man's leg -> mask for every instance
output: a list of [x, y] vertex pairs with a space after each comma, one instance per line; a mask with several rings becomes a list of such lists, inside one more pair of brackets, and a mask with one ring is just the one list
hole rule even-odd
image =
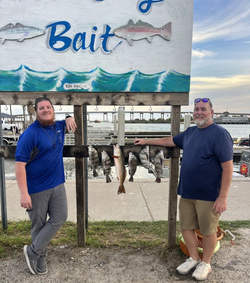
[[50, 201], [50, 199], [53, 194], [53, 189], [49, 189], [51, 190], [46, 190], [38, 193], [32, 194], [31, 195], [32, 205], [32, 209], [28, 210], [30, 221], [31, 219], [31, 232], [32, 244], [29, 248], [30, 252], [37, 258], [41, 256], [45, 256], [46, 254], [46, 246], [44, 250], [40, 250], [38, 251], [35, 245], [36, 239], [40, 233], [43, 228], [45, 227], [47, 220], [48, 209], [48, 205]]
[[215, 214], [213, 207], [214, 203], [215, 202], [209, 201], [197, 201], [197, 204], [198, 218], [200, 230], [203, 236], [203, 241], [202, 239], [203, 247], [203, 261], [209, 264], [213, 255], [215, 248], [217, 244], [217, 228], [219, 221], [220, 214]]
[[36, 251], [33, 244], [35, 241], [37, 236], [43, 228], [46, 223], [47, 218], [48, 206], [49, 200], [51, 195], [51, 191], [49, 189], [48, 191], [44, 191], [39, 193], [31, 194], [32, 205], [32, 209], [27, 210], [31, 221], [31, 233], [32, 245], [30, 246], [25, 245], [24, 248], [24, 253], [28, 267], [32, 274], [36, 274], [37, 272], [37, 264], [41, 257], [46, 261], [46, 248], [45, 250], [38, 253]]
[[46, 223], [40, 231], [38, 235], [36, 237], [34, 242], [33, 243], [32, 248], [33, 246], [35, 252], [40, 255], [41, 254], [47, 249], [47, 246], [50, 241], [67, 219], [67, 201], [65, 189], [64, 184], [62, 184], [52, 189], [53, 190], [53, 194], [50, 199], [48, 211], [49, 217], [48, 221]]
[[202, 259], [205, 263], [210, 264], [211, 259], [213, 255], [215, 248], [217, 244], [217, 233], [214, 234], [209, 236], [203, 236], [203, 259]]
[[200, 263], [200, 259], [198, 253], [198, 246], [197, 237], [195, 231], [198, 227], [197, 217], [195, 205], [195, 200], [183, 199], [181, 197], [179, 205], [180, 219], [180, 226], [185, 243], [189, 252], [190, 256], [186, 261], [177, 267], [177, 271], [181, 274], [187, 274], [189, 273], [196, 268], [196, 266]]
[[192, 275], [196, 280], [202, 281], [207, 279], [212, 270], [210, 263], [212, 257], [217, 243], [217, 228], [219, 220], [220, 214], [215, 214], [213, 207], [214, 202], [208, 201], [197, 201], [196, 206], [198, 215], [199, 227], [203, 237], [202, 244], [203, 242], [203, 259], [201, 263], [197, 267]]
[[182, 235], [184, 239], [186, 245], [190, 255], [191, 258], [192, 256], [192, 259], [197, 260], [199, 259], [198, 250], [198, 244], [197, 237], [195, 231], [196, 230], [180, 230], [182, 231]]

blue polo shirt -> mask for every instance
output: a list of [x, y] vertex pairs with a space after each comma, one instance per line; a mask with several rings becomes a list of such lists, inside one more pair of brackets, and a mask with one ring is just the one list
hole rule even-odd
[[15, 156], [16, 161], [27, 163], [26, 166], [28, 193], [31, 194], [50, 189], [65, 182], [63, 159], [63, 148], [66, 124], [65, 121], [56, 121], [54, 125], [45, 127], [42, 127], [38, 120], [37, 120], [27, 128], [19, 138], [17, 145]]
[[229, 161], [233, 159], [233, 141], [227, 130], [216, 124], [212, 124], [204, 129], [200, 129], [196, 126], [190, 127], [185, 131], [173, 138], [174, 143], [180, 148], [183, 149], [183, 155], [181, 167], [180, 179], [178, 189], [178, 193], [182, 198], [203, 200], [208, 201], [215, 201], [219, 195], [221, 183], [222, 170], [221, 163]]

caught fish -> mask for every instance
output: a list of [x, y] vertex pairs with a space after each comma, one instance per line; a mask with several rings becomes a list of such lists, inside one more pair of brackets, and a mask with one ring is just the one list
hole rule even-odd
[[98, 177], [97, 171], [96, 170], [98, 166], [99, 160], [98, 156], [98, 152], [96, 150], [93, 146], [89, 146], [88, 148], [89, 158], [92, 170], [93, 170], [93, 177]]
[[146, 38], [151, 44], [152, 40], [152, 36], [158, 35], [165, 39], [169, 41], [171, 36], [171, 22], [168, 23], [162, 27], [158, 28], [156, 28], [150, 24], [146, 22], [139, 20], [136, 24], [130, 19], [127, 25], [122, 26], [114, 30], [114, 34], [119, 37], [126, 39], [129, 44], [133, 46], [133, 41], [138, 40], [140, 40]]
[[161, 178], [163, 170], [163, 166], [164, 158], [163, 150], [160, 150], [155, 156], [154, 160], [155, 170], [156, 178], [155, 182], [159, 183], [161, 182]]
[[111, 161], [109, 156], [106, 151], [102, 151], [101, 155], [102, 163], [103, 170], [104, 174], [106, 177], [106, 183], [112, 182], [111, 181], [110, 177], [109, 175], [111, 171]]
[[10, 23], [0, 29], [0, 40], [3, 45], [6, 39], [7, 40], [18, 40], [16, 41], [21, 42], [25, 39], [33, 38], [45, 34], [45, 31], [41, 29], [34, 27], [29, 26], [25, 26], [20, 23], [16, 23], [16, 25], [14, 25], [11, 23]]
[[130, 177], [129, 180], [131, 182], [133, 182], [133, 177], [137, 169], [137, 167], [138, 161], [136, 156], [131, 152], [129, 152], [129, 160], [128, 158], [129, 172]]
[[147, 146], [141, 150], [139, 154], [139, 157], [141, 161], [142, 166], [147, 169], [148, 169], [149, 174], [150, 173], [154, 173], [153, 165], [150, 161], [149, 154], [149, 147]]
[[127, 192], [125, 191], [124, 182], [126, 178], [126, 173], [127, 173], [125, 168], [123, 155], [121, 149], [119, 145], [115, 145], [113, 146], [114, 152], [114, 159], [115, 167], [117, 178], [119, 182], [119, 185], [118, 194], [123, 193]]

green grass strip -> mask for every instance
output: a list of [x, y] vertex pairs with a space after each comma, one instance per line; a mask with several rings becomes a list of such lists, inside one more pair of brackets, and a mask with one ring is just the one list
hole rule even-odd
[[[93, 247], [103, 248], [110, 247], [124, 247], [147, 248], [159, 248], [164, 247], [167, 243], [167, 233], [168, 225], [167, 221], [143, 222], [110, 221], [109, 221], [103, 221], [99, 222], [89, 222], [88, 229], [86, 236], [86, 247]], [[26, 244], [31, 244], [30, 229], [30, 221], [26, 220], [27, 221], [8, 222], [8, 229], [6, 230], [0, 229], [0, 258], [3, 258], [21, 249]], [[67, 245], [70, 246], [77, 246], [77, 224], [72, 222], [66, 222], [51, 241], [50, 245], [55, 246]], [[239, 228], [246, 228], [250, 229], [250, 221], [220, 221], [220, 227], [224, 230], [229, 229], [233, 234]], [[179, 225], [177, 222], [176, 242], [177, 246], [179, 243], [179, 236], [180, 234]]]

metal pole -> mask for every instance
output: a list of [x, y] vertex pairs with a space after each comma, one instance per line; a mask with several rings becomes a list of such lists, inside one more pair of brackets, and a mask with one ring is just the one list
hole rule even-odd
[[[85, 220], [86, 230], [88, 230], [88, 162], [86, 157], [84, 157], [84, 181], [85, 197], [86, 195], [85, 202]], [[85, 105], [83, 105], [83, 141], [84, 145], [87, 145], [87, 140], [88, 142], [87, 135], [87, 106]]]
[[[5, 176], [4, 159], [2, 156], [0, 159], [0, 190], [1, 208], [1, 213], [2, 227], [3, 229], [7, 229], [8, 228], [7, 221], [7, 210], [6, 199], [6, 195]], [[3, 145], [3, 141], [2, 124], [2, 120], [1, 118], [0, 129], [0, 145]], [[1, 116], [1, 104], [0, 106], [0, 118]]]
[[123, 106], [124, 107], [119, 107], [118, 112], [118, 144], [120, 145], [124, 145], [125, 143], [124, 137], [125, 133], [125, 107]]
[[27, 129], [26, 128], [26, 120], [25, 109], [25, 105], [23, 105], [23, 120], [24, 118], [23, 123], [23, 130]]
[[114, 129], [114, 135], [117, 135], [117, 118], [116, 113], [114, 114], [113, 115]]
[[189, 127], [190, 127], [191, 116], [189, 114], [185, 114], [184, 117], [184, 130], [185, 130]]

